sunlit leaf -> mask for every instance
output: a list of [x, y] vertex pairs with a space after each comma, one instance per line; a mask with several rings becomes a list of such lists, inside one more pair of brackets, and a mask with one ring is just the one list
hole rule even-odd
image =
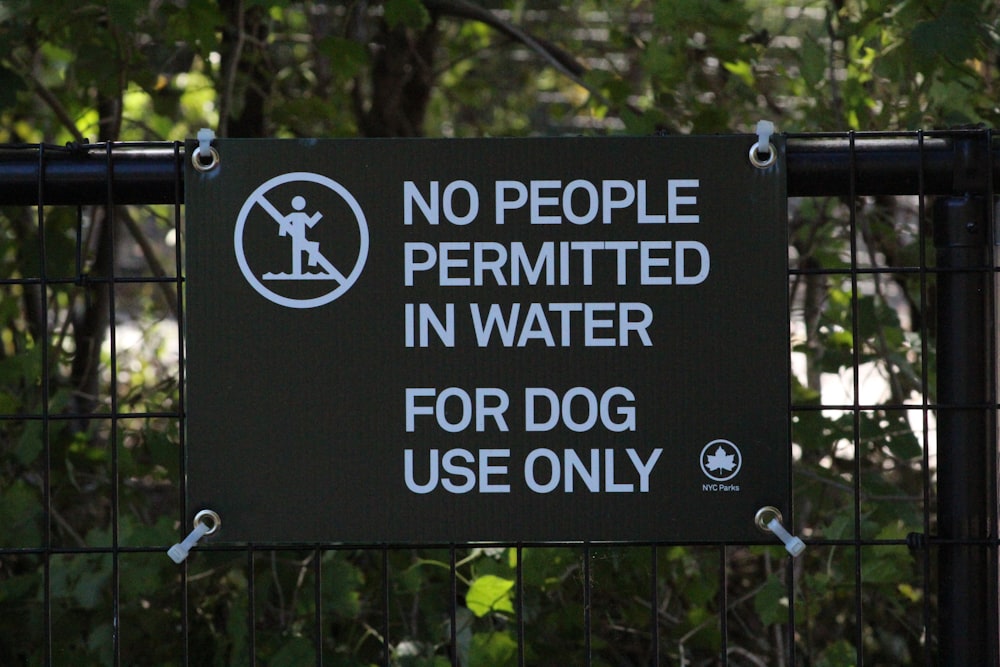
[[492, 612], [505, 612], [513, 614], [512, 593], [514, 581], [493, 575], [484, 575], [473, 581], [466, 596], [466, 605], [478, 618]]

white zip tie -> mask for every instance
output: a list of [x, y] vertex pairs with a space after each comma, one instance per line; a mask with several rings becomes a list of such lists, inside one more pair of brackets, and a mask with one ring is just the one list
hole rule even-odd
[[756, 127], [757, 141], [750, 147], [749, 158], [754, 167], [765, 168], [771, 166], [777, 160], [777, 152], [775, 147], [771, 140], [775, 130], [775, 126], [773, 122], [765, 120], [759, 120]]
[[[210, 143], [215, 139], [215, 135], [214, 131], [208, 128], [202, 128], [197, 133], [198, 145], [193, 152], [192, 157], [192, 164], [197, 171], [204, 172], [210, 171], [219, 165], [220, 157], [218, 151]], [[203, 161], [202, 156], [208, 156], [208, 161]]]
[[[782, 541], [786, 550], [793, 558], [798, 556], [805, 550], [806, 546], [804, 542], [799, 538], [791, 535], [782, 525], [782, 516], [779, 510], [772, 506], [766, 506], [759, 509], [755, 517], [755, 522], [758, 528], [763, 531], [772, 533]], [[769, 514], [771, 518], [768, 521]]]
[[208, 153], [211, 148], [211, 143], [215, 136], [214, 131], [208, 128], [202, 128], [197, 133], [197, 139], [199, 143], [198, 149], [203, 153]]
[[770, 142], [771, 137], [774, 133], [775, 126], [773, 122], [765, 120], [761, 120], [757, 122], [756, 131], [758, 138], [758, 147], [767, 147], [765, 151], [758, 150], [758, 154], [770, 153], [771, 141]]
[[182, 542], [173, 545], [166, 553], [175, 563], [180, 564], [188, 557], [190, 550], [203, 536], [215, 533], [221, 525], [221, 520], [218, 514], [210, 510], [202, 510], [195, 515], [193, 523], [195, 528], [186, 536]]

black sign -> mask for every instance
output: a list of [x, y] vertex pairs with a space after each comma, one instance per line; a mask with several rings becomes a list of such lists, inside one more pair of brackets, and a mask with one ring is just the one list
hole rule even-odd
[[788, 426], [787, 232], [783, 159], [763, 168], [747, 159], [755, 136], [434, 140], [218, 140], [218, 166], [186, 173], [186, 340], [188, 493], [192, 510], [211, 508], [223, 517], [218, 539], [241, 542], [712, 541], [758, 540], [753, 515], [765, 504], [787, 509], [789, 455]]

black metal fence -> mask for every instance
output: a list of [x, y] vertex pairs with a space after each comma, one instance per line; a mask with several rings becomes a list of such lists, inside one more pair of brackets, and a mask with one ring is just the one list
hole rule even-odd
[[366, 545], [200, 545], [183, 565], [174, 565], [164, 552], [188, 532], [184, 466], [183, 145], [158, 143], [1, 147], [0, 162], [0, 664], [533, 665], [848, 665], [852, 664], [991, 665], [998, 661], [995, 189], [1000, 148], [989, 130], [788, 136], [789, 251], [792, 509], [785, 523], [809, 545], [803, 557], [792, 560], [769, 535], [754, 544], [628, 544]]

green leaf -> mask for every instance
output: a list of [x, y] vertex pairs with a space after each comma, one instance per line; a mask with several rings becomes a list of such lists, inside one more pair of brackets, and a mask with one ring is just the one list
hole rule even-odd
[[492, 575], [484, 575], [476, 579], [471, 585], [466, 597], [467, 606], [477, 617], [481, 617], [491, 612], [501, 612], [514, 613], [511, 593], [515, 581]]
[[0, 414], [12, 414], [17, 412], [20, 407], [21, 403], [20, 399], [16, 395], [9, 392], [0, 390]]
[[853, 533], [854, 527], [854, 520], [852, 516], [842, 515], [833, 519], [822, 532], [823, 537], [833, 540], [846, 539], [849, 535]]
[[301, 665], [311, 664], [315, 662], [315, 651], [311, 641], [303, 637], [294, 637], [284, 644], [271, 658], [267, 664], [273, 667], [297, 667]]
[[246, 620], [247, 611], [249, 602], [245, 593], [247, 586], [247, 581], [243, 572], [234, 568], [227, 573], [227, 577], [238, 593], [233, 596], [226, 615], [225, 628], [225, 636], [228, 640], [231, 655], [229, 664], [247, 664], [251, 662], [249, 657], [251, 649], [249, 639], [249, 630]]
[[[102, 567], [95, 569], [88, 569], [80, 573], [72, 592], [74, 600], [84, 609], [91, 610], [98, 608], [103, 602], [105, 598], [110, 596], [109, 582], [111, 573], [109, 569]], [[106, 560], [102, 558], [98, 563], [103, 566]]]
[[914, 604], [919, 603], [923, 597], [923, 591], [920, 589], [906, 583], [900, 583], [897, 588], [901, 595]]
[[847, 667], [855, 665], [857, 661], [857, 650], [846, 640], [841, 639], [832, 644], [822, 651], [815, 667]]
[[3, 360], [0, 364], [0, 382], [10, 385], [21, 384], [27, 387], [34, 387], [40, 385], [40, 378], [42, 374], [42, 348], [38, 346], [31, 346], [23, 352]]
[[755, 79], [751, 63], [742, 61], [728, 62], [724, 63], [725, 69], [734, 75], [746, 85], [752, 87], [755, 85]]
[[802, 41], [800, 53], [800, 73], [807, 84], [814, 86], [825, 78], [828, 64], [828, 56], [826, 50], [819, 41], [810, 35]]
[[786, 622], [788, 618], [788, 607], [787, 588], [777, 577], [772, 575], [757, 593], [754, 598], [754, 608], [762, 623], [769, 625]]
[[114, 629], [110, 623], [106, 622], [98, 625], [92, 630], [87, 640], [87, 647], [90, 654], [98, 664], [113, 664], [114, 648]]
[[120, 29], [127, 29], [135, 24], [141, 12], [147, 9], [148, 5], [144, 2], [140, 3], [133, 0], [109, 0], [107, 4], [108, 17], [112, 25]]
[[962, 3], [949, 3], [938, 18], [920, 23], [913, 28], [911, 38], [914, 50], [922, 66], [927, 67], [940, 58], [945, 58], [953, 62], [959, 62], [976, 57], [982, 43], [981, 20], [969, 5]]
[[359, 590], [364, 580], [362, 573], [358, 568], [343, 558], [338, 556], [337, 552], [332, 552], [324, 556], [323, 565], [324, 584], [323, 589], [323, 603], [324, 613], [350, 618], [356, 617], [360, 609], [360, 597]]
[[4, 66], [0, 65], [0, 108], [8, 108], [14, 106], [17, 100], [18, 94], [28, 89], [27, 88], [23, 79], [10, 69]]
[[189, 0], [182, 8], [167, 2], [161, 10], [168, 18], [165, 34], [168, 39], [182, 41], [200, 53], [207, 54], [218, 46], [219, 39], [217, 26], [226, 24], [221, 11], [214, 0]]
[[923, 450], [917, 436], [911, 431], [901, 431], [894, 434], [888, 435], [886, 437], [888, 447], [893, 456], [903, 460], [911, 460], [916, 459], [922, 456]]
[[477, 633], [473, 638], [469, 658], [469, 667], [512, 667], [517, 664], [517, 643], [509, 634], [501, 632], [492, 632], [488, 633]]
[[39, 492], [21, 479], [16, 479], [0, 494], [0, 524], [4, 527], [0, 534], [0, 546], [23, 547], [39, 546], [42, 541], [39, 518], [43, 507]]
[[367, 64], [369, 60], [368, 52], [363, 45], [353, 40], [337, 36], [328, 36], [317, 42], [317, 50], [328, 59], [331, 70], [344, 80], [353, 79]]
[[43, 450], [43, 422], [40, 420], [30, 420], [26, 424], [23, 432], [13, 453], [19, 463], [26, 466], [34, 462]]
[[894, 550], [879, 551], [877, 557], [864, 559], [862, 565], [862, 582], [869, 584], [897, 584], [901, 577], [901, 573], [905, 571], [900, 562], [900, 553], [898, 549]]
[[687, 581], [683, 588], [685, 596], [695, 605], [706, 605], [716, 598], [718, 591], [718, 578], [709, 576], [694, 576]]
[[386, 23], [390, 29], [394, 30], [398, 27], [421, 29], [425, 28], [430, 22], [430, 15], [423, 3], [418, 0], [387, 0], [384, 9], [384, 16]]

